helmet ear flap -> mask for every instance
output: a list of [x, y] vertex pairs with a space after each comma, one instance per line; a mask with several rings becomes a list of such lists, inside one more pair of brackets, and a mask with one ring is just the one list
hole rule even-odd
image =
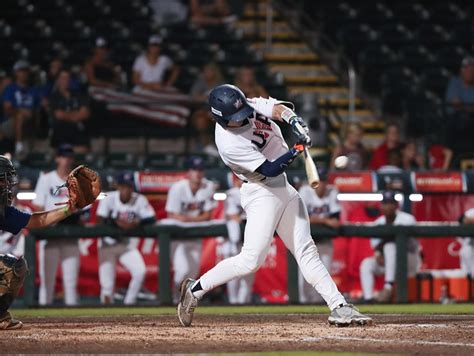
[[229, 84], [223, 84], [225, 85], [220, 85], [214, 88], [209, 95], [209, 103], [211, 112], [215, 121], [225, 128], [228, 127], [228, 123], [231, 121], [240, 122], [245, 120], [249, 115], [249, 111], [253, 110], [249, 105], [243, 92], [236, 86]]

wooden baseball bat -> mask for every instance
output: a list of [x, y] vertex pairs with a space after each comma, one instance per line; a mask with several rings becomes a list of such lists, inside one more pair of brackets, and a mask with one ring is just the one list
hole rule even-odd
[[309, 152], [308, 147], [305, 146], [303, 159], [304, 159], [306, 174], [307, 174], [308, 182], [313, 189], [315, 189], [319, 186], [320, 180], [318, 172], [315, 164]]

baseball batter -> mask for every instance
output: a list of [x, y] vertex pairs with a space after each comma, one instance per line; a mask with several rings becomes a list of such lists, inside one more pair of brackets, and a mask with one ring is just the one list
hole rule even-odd
[[[17, 183], [17, 177], [16, 170], [10, 160], [4, 156], [0, 156], [0, 230], [15, 235], [19, 234], [22, 228], [33, 229], [46, 227], [54, 224], [70, 216], [78, 210], [71, 202], [63, 207], [53, 209], [48, 211], [36, 212], [32, 214], [23, 212], [12, 206], [13, 202], [13, 192], [14, 188]], [[23, 257], [15, 257], [14, 255], [1, 253], [0, 256], [0, 330], [5, 330], [20, 329], [24, 324], [20, 321], [12, 318], [8, 310], [16, 297], [22, 286], [28, 269], [26, 261]]]
[[[339, 219], [341, 208], [337, 199], [338, 191], [336, 187], [328, 184], [328, 171], [323, 168], [319, 170], [320, 182], [319, 186], [315, 190], [308, 185], [304, 185], [300, 188], [299, 193], [307, 209], [311, 224], [321, 224], [329, 226], [333, 228], [338, 228], [340, 224]], [[300, 271], [298, 280], [299, 292], [299, 301], [302, 303], [313, 303], [321, 301], [320, 297], [312, 286], [305, 281], [302, 273]], [[330, 271], [330, 267], [332, 262], [333, 252], [333, 244], [331, 238], [322, 238], [320, 237], [316, 239], [316, 244], [319, 252], [320, 258], [327, 270]]]
[[[244, 234], [244, 242], [241, 252], [236, 256], [223, 260], [197, 280], [188, 279], [181, 284], [181, 300], [178, 305], [178, 319], [183, 326], [191, 326], [194, 312], [199, 300], [206, 292], [235, 278], [253, 273], [262, 265], [269, 250], [275, 229], [287, 247], [293, 254], [305, 278], [325, 300], [331, 311], [328, 322], [335, 325], [368, 324], [372, 319], [360, 313], [351, 305], [347, 303], [321, 261], [315, 244], [310, 234], [310, 226], [307, 210], [299, 194], [288, 182], [284, 171], [297, 155], [304, 151], [304, 145], [310, 145], [310, 140], [301, 118], [297, 116], [291, 108], [272, 98], [261, 98], [247, 99], [239, 88], [226, 84], [215, 87], [208, 96], [212, 114], [217, 123], [215, 130], [215, 140], [221, 158], [244, 183], [241, 189], [241, 203], [247, 217], [247, 222]], [[279, 128], [273, 120], [283, 121], [289, 121], [299, 143], [289, 150]]]
[[[226, 222], [229, 238], [226, 243], [226, 257], [236, 256], [242, 248], [243, 236], [241, 229], [241, 223], [246, 220], [245, 213], [241, 205], [241, 198], [240, 189], [242, 185], [242, 181], [239, 179], [234, 179], [234, 187], [226, 191], [227, 197], [225, 201], [225, 208]], [[253, 284], [255, 275], [252, 273], [232, 280], [227, 283], [227, 291], [230, 304], [247, 304], [251, 302]]]
[[[130, 273], [131, 279], [124, 301], [126, 305], [135, 304], [146, 274], [146, 266], [142, 256], [137, 248], [137, 238], [129, 238], [121, 239], [108, 236], [101, 239], [99, 251], [99, 279], [101, 287], [101, 302], [105, 304], [113, 303], [116, 275], [116, 265], [118, 260]], [[134, 192], [134, 179], [133, 172], [123, 172], [117, 176], [117, 190], [107, 193], [106, 197], [100, 201], [97, 210], [97, 224], [111, 224], [125, 230], [133, 229], [156, 221], [155, 212], [145, 196]]]
[[[382, 302], [391, 302], [393, 295], [393, 286], [395, 281], [396, 267], [396, 246], [394, 238], [375, 238], [370, 241], [376, 255], [367, 258], [362, 261], [360, 267], [360, 275], [363, 297], [366, 302], [372, 302], [374, 294], [374, 276], [381, 275], [385, 275], [384, 288], [377, 297], [377, 301]], [[398, 203], [395, 198], [395, 192], [386, 190], [383, 194], [381, 209], [384, 214], [374, 221], [373, 225], [416, 225], [416, 220], [414, 216], [405, 212], [398, 210]], [[411, 276], [415, 275], [420, 265], [419, 245], [416, 239], [410, 238], [408, 245], [408, 275]]]
[[[187, 171], [186, 178], [174, 183], [169, 190], [165, 209], [169, 219], [176, 220], [180, 222], [202, 222], [211, 220], [212, 216], [212, 212], [215, 207], [215, 201], [212, 199], [215, 192], [215, 184], [204, 177], [204, 163], [201, 157], [194, 156], [189, 158], [186, 163]], [[176, 302], [179, 297], [179, 285], [187, 278], [196, 278], [199, 272], [202, 240], [198, 239], [185, 240], [176, 240], [171, 242], [172, 261], [174, 269], [174, 298]]]
[[[52, 240], [40, 240], [39, 265], [40, 282], [39, 297], [39, 305], [47, 305], [53, 303], [57, 270], [61, 261], [64, 295], [64, 301], [66, 305], [78, 305], [78, 300], [77, 285], [80, 266], [80, 254], [78, 244], [78, 239], [56, 239]], [[52, 209], [56, 207], [56, 204], [64, 202], [68, 196], [68, 190], [64, 185], [74, 162], [74, 151], [71, 145], [64, 144], [58, 147], [56, 154], [56, 170], [40, 175], [35, 190], [36, 198], [32, 201], [37, 210]], [[81, 223], [81, 219], [87, 218], [84, 212], [83, 214], [75, 214], [62, 222], [64, 224], [77, 224]]]

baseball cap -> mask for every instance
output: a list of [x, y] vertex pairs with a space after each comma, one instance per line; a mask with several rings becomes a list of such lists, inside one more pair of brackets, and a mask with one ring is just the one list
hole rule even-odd
[[129, 187], [134, 187], [135, 183], [134, 177], [134, 173], [130, 171], [125, 171], [120, 173], [119, 173], [116, 178], [116, 180], [117, 184], [126, 185], [131, 186]]
[[188, 158], [185, 165], [186, 169], [191, 170], [203, 170], [204, 168], [204, 159], [198, 156], [192, 156]]
[[162, 37], [158, 35], [153, 35], [149, 37], [148, 44], [151, 45], [160, 45], [163, 41]]
[[101, 37], [97, 37], [99, 38], [96, 38], [95, 42], [95, 46], [98, 47], [107, 47], [108, 44], [105, 38]]
[[68, 144], [63, 144], [59, 145], [56, 151], [56, 156], [69, 157], [74, 157], [75, 155], [75, 153], [72, 145]]
[[397, 203], [399, 202], [395, 199], [396, 193], [397, 192], [391, 191], [385, 191], [383, 192], [382, 193], [382, 203]]
[[474, 57], [470, 56], [463, 58], [462, 63], [461, 61], [461, 66], [464, 67], [464, 66], [473, 65], [474, 63]]
[[16, 71], [24, 69], [29, 69], [30, 67], [30, 63], [24, 60], [19, 60], [15, 62], [13, 67], [13, 71]]

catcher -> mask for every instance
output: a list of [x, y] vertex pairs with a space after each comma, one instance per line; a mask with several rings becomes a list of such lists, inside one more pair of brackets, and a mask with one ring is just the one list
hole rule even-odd
[[[22, 228], [35, 229], [46, 227], [61, 221], [80, 209], [94, 202], [100, 191], [100, 179], [97, 173], [83, 166], [76, 167], [69, 175], [66, 183], [69, 193], [69, 200], [63, 204], [64, 206], [48, 211], [37, 212], [30, 214], [21, 211], [12, 206], [14, 188], [17, 183], [17, 177], [16, 170], [11, 161], [6, 156], [0, 156], [0, 230], [7, 231], [16, 235]], [[18, 258], [9, 254], [0, 254], [0, 329], [5, 330], [20, 329], [24, 324], [20, 321], [12, 318], [8, 310], [23, 284], [28, 269], [26, 261], [23, 257]]]

